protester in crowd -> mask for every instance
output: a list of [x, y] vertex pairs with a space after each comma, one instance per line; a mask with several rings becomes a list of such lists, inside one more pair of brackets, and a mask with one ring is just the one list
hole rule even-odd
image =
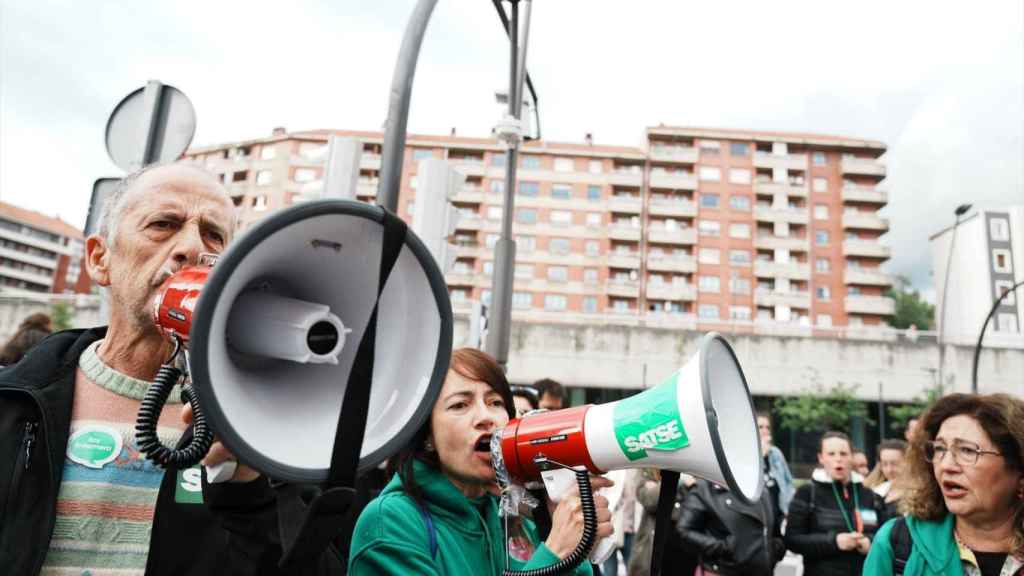
[[920, 425], [908, 450], [902, 506], [908, 516], [894, 519], [881, 528], [865, 565], [864, 574], [872, 576], [901, 573], [911, 575], [1017, 576], [1024, 573], [1024, 401], [1006, 394], [977, 395], [951, 394], [939, 399], [922, 415]]
[[521, 417], [526, 413], [539, 408], [538, 394], [535, 388], [527, 386], [512, 385], [511, 388], [515, 405], [516, 417]]
[[691, 555], [699, 557], [705, 575], [717, 574], [725, 576], [735, 576], [755, 574], [771, 574], [776, 563], [786, 555], [781, 530], [781, 516], [778, 512], [777, 497], [771, 490], [764, 490], [759, 500], [748, 504], [738, 499], [727, 489], [699, 478], [694, 488], [687, 493], [677, 526], [684, 547]]
[[908, 445], [913, 443], [913, 436], [916, 432], [918, 425], [919, 419], [915, 417], [908, 420], [907, 425], [904, 432], [904, 437]]
[[876, 492], [885, 502], [887, 517], [894, 517], [898, 515], [898, 504], [903, 488], [900, 478], [904, 464], [904, 458], [908, 445], [902, 440], [887, 440], [878, 445], [878, 462], [863, 484]]
[[539, 399], [539, 407], [543, 409], [552, 410], [558, 410], [567, 407], [566, 394], [562, 385], [558, 382], [549, 378], [545, 378], [534, 383], [534, 386], [537, 391]]
[[879, 497], [863, 485], [861, 475], [852, 469], [852, 445], [848, 435], [833, 431], [824, 434], [820, 440], [818, 458], [821, 467], [814, 471], [811, 481], [799, 488], [790, 506], [785, 535], [785, 542], [788, 549], [803, 556], [804, 572], [807, 576], [852, 576], [859, 575], [874, 534], [884, 520], [884, 506]]
[[758, 413], [756, 418], [761, 442], [762, 455], [766, 464], [766, 473], [774, 481], [778, 507], [784, 517], [788, 513], [789, 505], [795, 491], [792, 474], [785, 457], [779, 448], [773, 445], [771, 419], [767, 414]]
[[[171, 348], [151, 320], [153, 299], [164, 279], [185, 266], [198, 264], [200, 253], [220, 253], [231, 238], [235, 225], [234, 206], [217, 176], [191, 165], [163, 165], [130, 175], [106, 201], [97, 234], [86, 239], [86, 270], [93, 281], [110, 292], [110, 324], [105, 328], [66, 331], [50, 336], [19, 363], [0, 372], [0, 437], [4, 439], [0, 470], [7, 504], [0, 517], [0, 562], [3, 573], [23, 575], [107, 573], [161, 575], [278, 573], [279, 550], [275, 494], [266, 478], [240, 463], [231, 481], [211, 486], [201, 481], [201, 466], [185, 470], [158, 468], [140, 454], [133, 429], [141, 400], [161, 364], [170, 356]], [[173, 394], [159, 418], [159, 435], [172, 445], [191, 437], [185, 423], [190, 417]], [[310, 572], [336, 574], [344, 567], [334, 553], [311, 560]], [[232, 457], [220, 443], [215, 443], [205, 463], [213, 465]]]
[[14, 334], [0, 349], [0, 367], [11, 365], [17, 362], [32, 348], [52, 332], [51, 321], [50, 317], [44, 313], [35, 313], [30, 315], [23, 320]]
[[852, 466], [854, 471], [855, 471], [863, 477], [866, 477], [870, 472], [870, 465], [866, 453], [862, 450], [854, 448], [852, 460]]
[[[364, 509], [356, 525], [351, 548], [349, 574], [434, 575], [500, 574], [505, 567], [507, 545], [512, 569], [534, 569], [554, 564], [574, 551], [582, 536], [583, 519], [579, 495], [572, 492], [562, 498], [552, 513], [552, 530], [542, 544], [531, 521], [518, 516], [506, 534], [503, 518], [499, 516], [495, 474], [491, 464], [490, 439], [493, 432], [506, 424], [514, 415], [512, 393], [501, 366], [487, 354], [468, 347], [454, 351], [451, 366], [428, 421], [395, 458], [398, 472], [383, 492]], [[613, 533], [607, 499], [599, 495], [595, 497], [598, 519], [597, 537], [602, 538]], [[606, 478], [593, 478], [595, 490], [613, 484]], [[584, 561], [573, 573], [591, 574], [590, 565]]]
[[616, 483], [610, 490], [620, 489], [619, 497], [615, 502], [609, 497], [610, 507], [613, 512], [612, 522], [617, 544], [617, 551], [610, 556], [601, 567], [602, 575], [607, 576], [617, 576], [619, 571], [620, 557], [622, 566], [628, 566], [631, 556], [635, 531], [641, 506], [637, 506], [636, 495], [637, 486], [643, 477], [643, 469], [635, 468], [614, 471], [610, 474]]
[[[634, 539], [632, 552], [628, 564], [628, 576], [647, 576], [650, 572], [652, 559], [657, 508], [659, 503], [661, 480], [660, 470], [655, 469], [643, 469], [636, 491], [636, 500], [642, 511], [642, 516]], [[698, 565], [698, 558], [684, 549], [682, 539], [676, 528], [680, 517], [682, 503], [687, 493], [695, 484], [695, 478], [681, 473], [678, 483], [670, 521], [666, 528], [671, 531], [667, 537], [662, 559], [662, 573], [669, 574], [692, 575]]]

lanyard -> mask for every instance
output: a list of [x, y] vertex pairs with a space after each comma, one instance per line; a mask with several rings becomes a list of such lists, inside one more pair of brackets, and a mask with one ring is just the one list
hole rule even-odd
[[856, 526], [856, 531], [854, 524], [850, 519], [844, 504], [843, 500], [840, 496], [836, 487], [835, 480], [831, 485], [835, 497], [840, 511], [847, 526], [851, 532], [862, 532], [862, 523], [859, 512], [859, 500], [858, 491], [856, 485], [851, 482], [853, 489], [854, 515]]

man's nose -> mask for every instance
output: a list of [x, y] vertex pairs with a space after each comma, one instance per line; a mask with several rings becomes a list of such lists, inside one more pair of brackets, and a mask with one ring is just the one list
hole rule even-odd
[[201, 233], [198, 226], [191, 223], [187, 223], [174, 238], [175, 243], [172, 255], [172, 258], [178, 266], [195, 265], [198, 263], [199, 255], [205, 251], [205, 246], [203, 242]]

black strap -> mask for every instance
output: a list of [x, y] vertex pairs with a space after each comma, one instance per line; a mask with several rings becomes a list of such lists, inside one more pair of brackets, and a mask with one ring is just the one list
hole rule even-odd
[[893, 554], [893, 574], [904, 574], [907, 562], [911, 553], [913, 546], [913, 541], [905, 517], [898, 517], [895, 522], [890, 533], [890, 544]]
[[650, 572], [650, 576], [660, 576], [662, 568], [662, 561], [668, 537], [672, 530], [670, 525], [671, 513], [675, 504], [675, 496], [678, 489], [679, 473], [671, 471], [661, 470], [661, 483], [654, 532]]
[[326, 487], [322, 490], [298, 485], [283, 485], [278, 487], [278, 509], [280, 534], [283, 553], [280, 566], [286, 570], [316, 559], [331, 542], [340, 537], [338, 544], [346, 554], [361, 505], [357, 502], [355, 486], [367, 418], [372, 381], [375, 350], [377, 315], [380, 297], [404, 244], [407, 227], [402, 220], [385, 210], [383, 220], [383, 243], [376, 300], [353, 363], [340, 412]]

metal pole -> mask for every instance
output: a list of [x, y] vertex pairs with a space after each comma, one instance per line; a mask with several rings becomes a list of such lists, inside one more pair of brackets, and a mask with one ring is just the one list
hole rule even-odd
[[982, 326], [974, 352], [972, 367], [972, 394], [978, 394], [978, 369], [983, 340], [988, 325], [997, 310], [1008, 294], [1012, 293], [1018, 288], [1024, 285], [1024, 280], [1017, 283], [1011, 288], [1000, 295], [991, 308]]
[[[516, 246], [512, 234], [516, 177], [520, 137], [506, 139], [507, 146], [504, 202], [501, 235], [495, 247], [495, 262], [492, 288], [491, 315], [485, 350], [502, 366], [507, 367], [514, 282], [514, 269]], [[519, 36], [519, 0], [511, 0], [511, 13], [509, 33], [510, 45], [510, 80], [508, 104], [508, 114], [518, 122], [521, 118], [522, 102], [522, 84], [525, 68], [530, 8], [530, 0], [525, 0], [526, 6], [524, 14], [522, 43]]]
[[382, 161], [377, 198], [378, 204], [393, 213], [397, 213], [403, 163], [407, 124], [412, 87], [420, 48], [433, 10], [438, 0], [419, 0], [408, 22], [393, 75], [389, 99], [389, 108], [383, 145]]
[[152, 163], [158, 155], [156, 148], [156, 134], [161, 124], [160, 119], [162, 109], [163, 91], [163, 84], [156, 80], [150, 80], [144, 88], [143, 97], [143, 105], [146, 119], [142, 124], [142, 144], [134, 165], [134, 169], [140, 169]]
[[880, 379], [878, 386], [879, 402], [879, 427], [880, 441], [884, 441], [886, 436], [885, 417], [885, 405], [883, 393], [883, 383]]
[[944, 388], [943, 372], [944, 366], [944, 345], [943, 338], [945, 331], [946, 320], [945, 315], [946, 303], [948, 299], [948, 285], [955, 246], [956, 236], [961, 214], [957, 213], [952, 231], [951, 241], [944, 278], [941, 307], [938, 325], [937, 338], [939, 349], [938, 379], [940, 388]]

